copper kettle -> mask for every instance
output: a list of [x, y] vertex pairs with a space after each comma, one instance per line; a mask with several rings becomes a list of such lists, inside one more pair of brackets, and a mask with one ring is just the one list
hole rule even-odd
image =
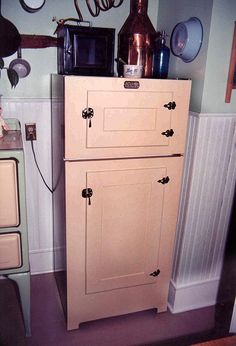
[[118, 64], [117, 69], [119, 77], [123, 75], [123, 67], [121, 62], [122, 60], [126, 62], [131, 65], [143, 65], [143, 77], [152, 77], [153, 58], [154, 44], [156, 36], [156, 32], [147, 14], [148, 0], [130, 0], [130, 13], [124, 24], [121, 29], [118, 35]]

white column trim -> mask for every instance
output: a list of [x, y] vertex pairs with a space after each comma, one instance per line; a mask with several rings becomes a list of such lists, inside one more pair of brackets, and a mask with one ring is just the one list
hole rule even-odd
[[204, 117], [213, 118], [236, 118], [236, 114], [235, 112], [233, 113], [202, 113], [194, 112], [190, 111], [189, 113], [191, 117], [192, 116], [199, 118], [206, 118]]
[[171, 279], [170, 285], [168, 303], [168, 307], [172, 313], [178, 313], [210, 306], [214, 305], [216, 304], [219, 282], [220, 278], [216, 278], [214, 279], [208, 280], [191, 283], [191, 284], [176, 286], [174, 282]]

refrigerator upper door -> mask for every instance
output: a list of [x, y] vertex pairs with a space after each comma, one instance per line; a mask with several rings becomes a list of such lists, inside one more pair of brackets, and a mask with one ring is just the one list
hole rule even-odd
[[87, 132], [86, 141], [87, 148], [103, 148], [161, 146], [168, 147], [171, 137], [163, 136], [162, 132], [170, 128], [171, 124], [172, 112], [163, 106], [173, 99], [170, 92], [159, 93], [157, 92], [150, 93], [147, 91], [139, 92], [133, 91], [129, 92], [119, 91], [88, 91], [88, 106], [94, 110], [94, 116], [90, 124]]
[[89, 78], [65, 76], [65, 159], [85, 159], [102, 158], [171, 155], [184, 152], [185, 142], [185, 137], [191, 81], [161, 80], [150, 80], [140, 79], [133, 82], [120, 78]]

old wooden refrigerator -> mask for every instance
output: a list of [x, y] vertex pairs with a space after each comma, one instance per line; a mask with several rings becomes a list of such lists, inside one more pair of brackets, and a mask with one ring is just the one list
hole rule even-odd
[[[62, 300], [66, 311], [68, 329], [76, 329], [81, 322], [138, 311], [155, 308], [160, 312], [167, 310], [167, 299], [171, 272], [173, 248], [182, 176], [191, 82], [186, 80], [123, 79], [119, 78], [67, 76], [52, 75], [52, 121], [53, 161], [55, 262], [57, 269], [65, 269], [64, 283], [60, 283]], [[57, 276], [63, 278], [58, 272]]]

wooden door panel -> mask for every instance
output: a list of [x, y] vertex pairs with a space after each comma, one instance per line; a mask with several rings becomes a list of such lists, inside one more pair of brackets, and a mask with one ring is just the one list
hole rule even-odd
[[131, 147], [169, 145], [170, 138], [163, 136], [162, 133], [171, 127], [171, 118], [172, 112], [163, 106], [171, 101], [173, 96], [170, 92], [161, 93], [155, 92], [144, 92], [92, 91], [88, 91], [88, 102], [87, 107], [91, 107], [94, 111], [94, 115], [91, 121], [92, 126], [87, 129], [87, 148], [116, 147]]
[[151, 131], [155, 129], [156, 125], [156, 111], [153, 107], [153, 109], [142, 108], [144, 109], [130, 108], [127, 109], [115, 107], [113, 108], [104, 108], [104, 112], [103, 131]]
[[[87, 175], [87, 183], [93, 190], [93, 194], [91, 204], [87, 206], [87, 293], [92, 293], [107, 290], [149, 283], [153, 282], [153, 278], [149, 274], [158, 268], [158, 253], [161, 225], [162, 205], [164, 189], [163, 185], [157, 182], [166, 174], [166, 169], [164, 168], [145, 169], [111, 170], [99, 172], [89, 172]], [[151, 249], [153, 243], [155, 244], [155, 248]]]
[[[106, 78], [66, 76], [64, 92], [65, 96], [65, 158], [70, 159], [83, 159], [125, 157], [137, 157], [167, 155], [184, 152], [191, 81], [169, 80], [152, 80], [142, 79], [138, 81], [139, 87], [135, 90], [124, 88], [124, 78]], [[93, 109], [93, 115], [91, 119], [83, 118], [83, 113], [88, 107]], [[173, 135], [169, 138], [161, 133], [173, 129]], [[176, 106], [173, 110], [164, 107], [174, 101]]]

